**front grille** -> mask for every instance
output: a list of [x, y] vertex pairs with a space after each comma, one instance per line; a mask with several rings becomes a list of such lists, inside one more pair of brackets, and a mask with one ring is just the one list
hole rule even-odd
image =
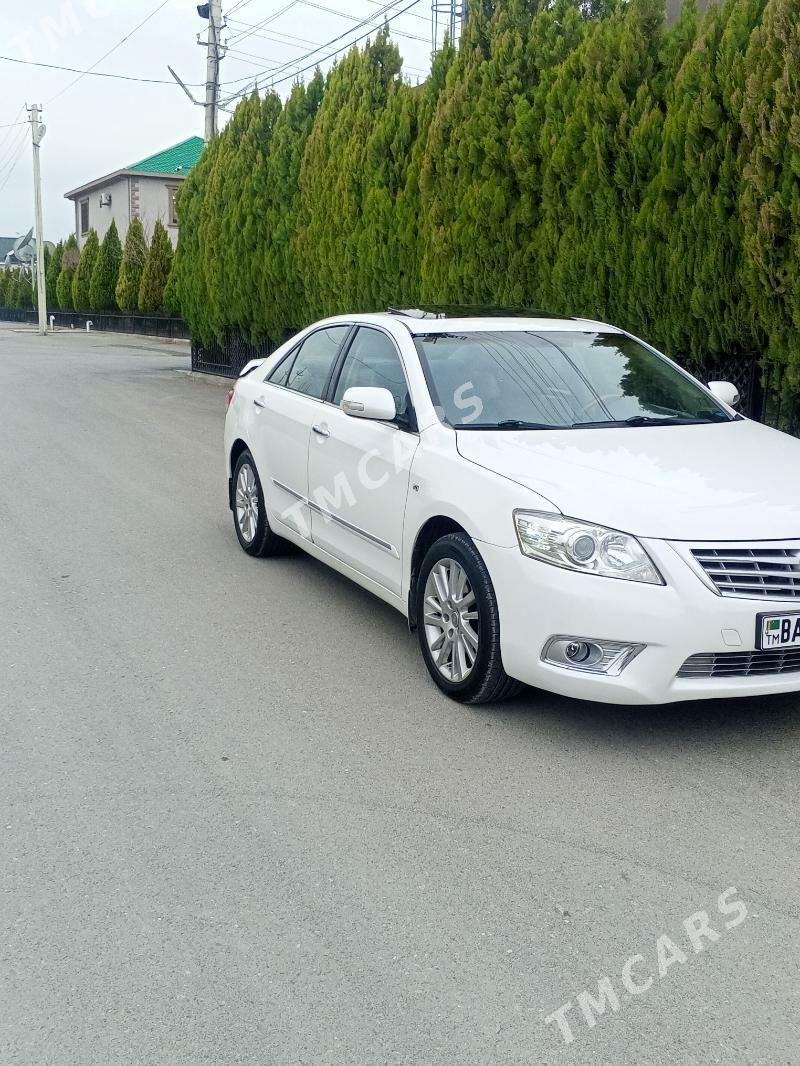
[[717, 548], [692, 548], [692, 554], [712, 581], [722, 596], [732, 597], [765, 598], [780, 600], [800, 598], [800, 549], [783, 547], [731, 547], [723, 545]]
[[687, 659], [676, 675], [681, 678], [703, 678], [740, 677], [781, 674], [800, 671], [800, 646], [782, 650], [752, 651], [695, 654]]

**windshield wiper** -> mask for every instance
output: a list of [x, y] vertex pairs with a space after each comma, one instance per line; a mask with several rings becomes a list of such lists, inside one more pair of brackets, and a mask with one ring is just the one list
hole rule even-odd
[[509, 419], [494, 423], [482, 423], [458, 424], [454, 428], [458, 430], [562, 430], [575, 428], [571, 425], [550, 424], [514, 419]]
[[612, 419], [579, 423], [574, 423], [573, 428], [611, 427], [670, 425], [687, 425], [716, 423], [721, 420], [706, 418], [700, 418], [673, 416], [660, 417], [656, 416], [635, 415], [628, 418], [618, 420]]

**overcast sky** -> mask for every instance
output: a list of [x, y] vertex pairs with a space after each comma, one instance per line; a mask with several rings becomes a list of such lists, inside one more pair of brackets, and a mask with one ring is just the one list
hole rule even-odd
[[[194, 107], [178, 87], [86, 76], [70, 86], [78, 75], [0, 60], [0, 236], [16, 236], [33, 225], [32, 169], [29, 126], [11, 124], [25, 119], [24, 104], [43, 103], [47, 134], [42, 146], [45, 234], [55, 241], [74, 230], [73, 207], [62, 195], [76, 186], [130, 164], [195, 134], [203, 136], [203, 108]], [[142, 78], [169, 79], [167, 63], [188, 83], [202, 83], [205, 76], [205, 51], [195, 41], [207, 24], [198, 17], [195, 0], [141, 0], [140, 4], [114, 0], [39, 0], [27, 6], [19, 0], [2, 0], [25, 17], [8, 18], [0, 46], [1, 55], [84, 70], [92, 66], [150, 14], [157, 12], [98, 66], [96, 71]], [[224, 35], [231, 48], [222, 65], [222, 83], [231, 82], [231, 93], [263, 71], [292, 62], [306, 66], [367, 31], [354, 20], [375, 17], [379, 26], [386, 0], [223, 0], [223, 13], [230, 19]], [[419, 0], [412, 9], [391, 22], [411, 81], [422, 80], [430, 64], [430, 0]], [[392, 9], [402, 11], [412, 0], [395, 0]], [[307, 56], [316, 47], [342, 35], [341, 40]], [[283, 77], [297, 67], [288, 66], [274, 77]], [[285, 97], [291, 83], [276, 86]], [[249, 29], [268, 20], [253, 33]], [[201, 97], [202, 87], [191, 90]]]

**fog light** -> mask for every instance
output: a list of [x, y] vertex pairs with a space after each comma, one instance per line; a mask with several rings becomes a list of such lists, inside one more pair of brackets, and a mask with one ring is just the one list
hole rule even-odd
[[619, 675], [625, 668], [644, 648], [644, 644], [632, 644], [601, 639], [560, 636], [552, 636], [546, 643], [542, 652], [542, 661], [562, 668], [613, 676]]
[[589, 659], [592, 650], [589, 644], [581, 641], [579, 642], [571, 642], [567, 644], [564, 650], [566, 657], [570, 662], [575, 664], [584, 662]]

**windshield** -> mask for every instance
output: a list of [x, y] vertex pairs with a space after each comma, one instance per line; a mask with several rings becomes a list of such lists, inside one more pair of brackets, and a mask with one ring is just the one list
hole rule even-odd
[[638, 342], [621, 334], [579, 331], [545, 332], [488, 331], [480, 332], [419, 335], [415, 340], [435, 403], [447, 424], [463, 429], [570, 428], [601, 426], [702, 423], [731, 420], [729, 412], [702, 388]]

